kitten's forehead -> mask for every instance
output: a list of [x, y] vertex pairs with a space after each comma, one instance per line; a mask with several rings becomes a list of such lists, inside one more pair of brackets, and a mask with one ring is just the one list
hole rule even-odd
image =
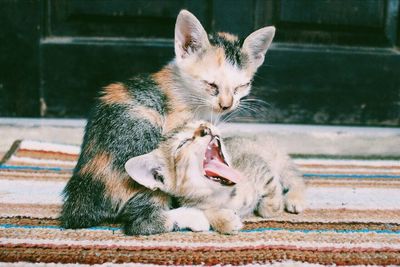
[[252, 77], [255, 71], [250, 67], [248, 55], [242, 51], [242, 42], [237, 36], [227, 33], [220, 33], [209, 34], [210, 46], [198, 53], [194, 53], [181, 63], [181, 68], [185, 70], [185, 72], [200, 80], [204, 80], [208, 82], [214, 82], [223, 87], [229, 87], [236, 86], [247, 83]]
[[173, 132], [171, 132], [166, 140], [172, 142], [176, 143], [193, 136], [198, 129], [202, 127], [205, 127], [210, 129], [212, 134], [215, 135], [220, 135], [220, 133], [219, 129], [210, 123], [205, 121], [199, 120], [200, 121], [195, 121], [186, 123], [185, 125], [175, 129]]
[[231, 64], [236, 67], [241, 69], [245, 67], [248, 61], [247, 55], [243, 53], [241, 49], [242, 47], [243, 41], [236, 36], [232, 34], [223, 32], [214, 33], [209, 35], [209, 40], [211, 45], [222, 48], [224, 51], [225, 59]]
[[187, 123], [183, 130], [182, 130], [176, 134], [179, 136], [186, 136], [188, 135], [193, 136], [200, 129], [206, 128], [210, 129], [212, 134], [215, 135], [219, 135], [220, 133], [218, 129], [212, 124], [206, 121], [198, 120], [200, 121], [195, 121]]

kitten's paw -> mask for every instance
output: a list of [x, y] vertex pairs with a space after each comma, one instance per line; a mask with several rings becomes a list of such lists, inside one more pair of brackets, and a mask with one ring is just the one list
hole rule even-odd
[[196, 214], [196, 216], [192, 218], [192, 219], [189, 226], [186, 228], [188, 228], [194, 232], [210, 231], [210, 224], [208, 220], [202, 211], [201, 210], [201, 214]]
[[294, 191], [289, 191], [285, 196], [284, 203], [285, 201], [285, 209], [287, 212], [297, 214], [303, 212], [305, 208], [306, 204], [305, 199], [304, 192], [303, 190], [299, 191], [293, 190]]
[[266, 197], [260, 200], [257, 210], [258, 215], [259, 215], [264, 218], [269, 218], [274, 217], [278, 215], [283, 212], [284, 208], [283, 197], [280, 195], [273, 198], [270, 198]]
[[183, 207], [171, 210], [167, 212], [167, 224], [169, 224], [171, 228], [177, 227], [179, 229], [189, 229], [195, 232], [205, 231], [209, 231], [210, 227], [210, 224], [208, 220], [203, 211], [195, 208], [188, 208]]
[[219, 210], [207, 211], [206, 214], [210, 222], [212, 227], [214, 230], [223, 234], [236, 234], [243, 226], [243, 224], [240, 217], [233, 211], [228, 209], [223, 209]]

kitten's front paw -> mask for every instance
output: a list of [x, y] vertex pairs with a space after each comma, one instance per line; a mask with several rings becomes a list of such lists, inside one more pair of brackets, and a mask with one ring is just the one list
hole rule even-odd
[[195, 232], [205, 231], [209, 231], [210, 227], [210, 224], [208, 220], [203, 211], [195, 208], [190, 208], [183, 207], [171, 210], [167, 212], [168, 216], [168, 222], [171, 226], [174, 225], [179, 229], [189, 229]]
[[199, 213], [195, 212], [193, 215], [187, 228], [195, 232], [209, 231], [210, 229], [210, 224], [208, 220], [202, 211], [199, 211]]
[[305, 208], [306, 204], [305, 199], [304, 192], [303, 190], [299, 191], [293, 190], [295, 191], [289, 191], [285, 196], [285, 201], [284, 199], [285, 205], [285, 209], [287, 212], [297, 214], [303, 212]]
[[211, 225], [214, 230], [223, 234], [236, 234], [243, 226], [243, 224], [240, 217], [233, 211], [228, 209], [220, 209], [222, 210], [218, 210], [206, 211], [206, 214], [209, 220]]

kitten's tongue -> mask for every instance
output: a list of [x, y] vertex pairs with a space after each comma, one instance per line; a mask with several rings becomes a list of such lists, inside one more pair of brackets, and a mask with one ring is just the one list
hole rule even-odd
[[232, 168], [231, 168], [216, 158], [213, 159], [204, 164], [204, 169], [207, 176], [214, 177], [218, 176], [226, 179], [234, 183], [238, 183], [241, 179], [241, 174]]

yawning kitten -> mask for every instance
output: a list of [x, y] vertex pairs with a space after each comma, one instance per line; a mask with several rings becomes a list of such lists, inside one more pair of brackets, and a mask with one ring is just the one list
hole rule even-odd
[[[285, 207], [288, 212], [297, 213], [303, 210], [304, 204], [304, 182], [288, 155], [282, 151], [272, 142], [242, 137], [230, 137], [223, 142], [216, 127], [206, 122], [190, 123], [168, 139], [160, 144], [159, 149], [147, 154], [130, 159], [125, 166], [128, 173], [134, 180], [152, 190], [160, 190], [176, 197], [181, 206], [200, 209], [204, 212], [212, 227], [216, 230], [223, 233], [231, 233], [241, 228], [241, 217], [247, 216], [255, 211], [262, 217], [269, 217], [281, 212]], [[193, 222], [197, 222], [197, 218], [193, 218]]]

